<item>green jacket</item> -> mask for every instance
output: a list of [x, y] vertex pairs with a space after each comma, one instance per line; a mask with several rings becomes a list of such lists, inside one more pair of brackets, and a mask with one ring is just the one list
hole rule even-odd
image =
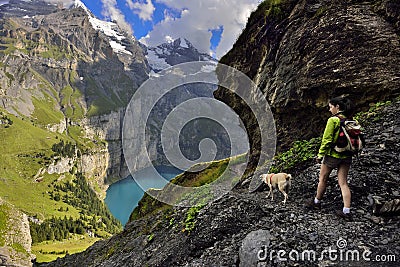
[[337, 152], [332, 148], [332, 143], [333, 145], [336, 141], [339, 135], [340, 120], [337, 116], [333, 116], [328, 119], [324, 132], [322, 139], [321, 145], [318, 153], [318, 157], [321, 158], [326, 155], [336, 158], [348, 158], [352, 156], [350, 155]]

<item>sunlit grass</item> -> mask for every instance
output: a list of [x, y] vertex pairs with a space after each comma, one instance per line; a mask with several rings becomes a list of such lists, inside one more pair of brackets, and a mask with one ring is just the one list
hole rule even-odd
[[72, 238], [67, 240], [61, 241], [47, 241], [32, 245], [32, 253], [36, 256], [36, 260], [38, 263], [43, 262], [48, 262], [56, 260], [58, 257], [62, 258], [67, 254], [65, 253], [72, 254], [78, 253], [84, 251], [89, 247], [97, 241], [101, 239], [97, 238], [94, 238], [86, 236], [75, 236]]

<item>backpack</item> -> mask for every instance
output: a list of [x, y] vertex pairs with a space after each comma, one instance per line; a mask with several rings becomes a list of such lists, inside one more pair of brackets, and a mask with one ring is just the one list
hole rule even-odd
[[362, 127], [357, 121], [337, 116], [340, 120], [339, 133], [337, 140], [333, 145], [334, 150], [340, 153], [347, 153], [353, 155], [353, 154], [358, 155], [364, 147], [365, 143], [364, 137], [362, 131]]

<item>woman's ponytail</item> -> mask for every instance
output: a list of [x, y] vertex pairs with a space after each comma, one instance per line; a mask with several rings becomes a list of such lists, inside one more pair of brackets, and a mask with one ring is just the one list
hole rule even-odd
[[339, 109], [345, 116], [350, 118], [353, 116], [354, 112], [354, 106], [351, 100], [344, 96], [339, 96], [334, 98], [333, 98], [328, 102], [333, 105], [335, 105], [333, 106], [339, 105]]

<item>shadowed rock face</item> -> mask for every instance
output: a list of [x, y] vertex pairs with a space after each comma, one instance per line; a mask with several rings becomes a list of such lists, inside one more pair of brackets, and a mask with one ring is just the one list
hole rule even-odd
[[[322, 1], [310, 0], [296, 1], [290, 0], [271, 7], [266, 0], [251, 16], [245, 29], [231, 50], [222, 58], [221, 62], [236, 68], [248, 75], [264, 93], [270, 104], [275, 116], [278, 132], [278, 142], [279, 148], [288, 146], [294, 140], [311, 137], [320, 134], [329, 115], [327, 104], [329, 99], [340, 94], [347, 94], [355, 103], [358, 109], [366, 107], [371, 103], [381, 100], [388, 99], [400, 94], [400, 47], [399, 28], [400, 5], [398, 1]], [[245, 111], [225, 90], [221, 89], [214, 95], [235, 108], [247, 120]]]

